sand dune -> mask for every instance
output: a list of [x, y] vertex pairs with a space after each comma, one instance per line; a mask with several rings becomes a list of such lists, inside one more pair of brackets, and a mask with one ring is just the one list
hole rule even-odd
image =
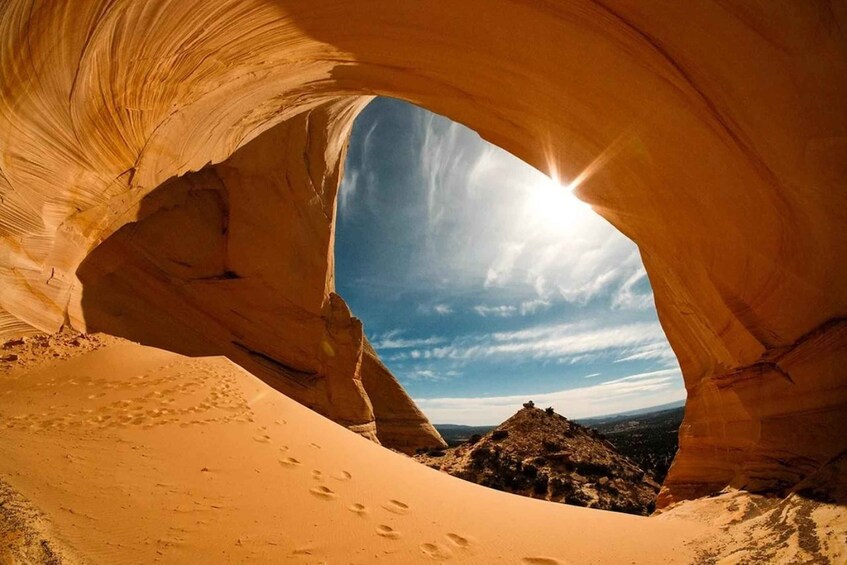
[[105, 336], [83, 338], [63, 334], [26, 340], [15, 361], [0, 364], [0, 563], [405, 563], [425, 562], [554, 564], [808, 562], [847, 562], [847, 508], [798, 498], [767, 499], [736, 492], [682, 503], [661, 515], [647, 518], [546, 502], [494, 491], [446, 475], [382, 447], [292, 401], [225, 358], [191, 358]]
[[11, 373], [0, 380], [1, 405], [0, 476], [45, 515], [50, 546], [69, 562], [126, 563], [296, 562], [311, 563], [394, 563], [452, 559], [469, 563], [689, 563], [695, 553], [686, 545], [706, 528], [683, 520], [649, 519], [547, 503], [493, 491], [449, 477], [366, 440], [284, 397], [224, 358], [195, 359], [120, 341], [56, 364]]

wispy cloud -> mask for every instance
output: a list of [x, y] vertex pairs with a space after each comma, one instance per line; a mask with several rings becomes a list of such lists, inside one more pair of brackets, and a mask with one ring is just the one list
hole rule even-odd
[[[600, 297], [619, 308], [641, 308], [650, 301], [632, 290], [640, 278], [632, 276], [643, 271], [635, 245], [565, 189], [512, 155], [483, 141], [476, 133], [459, 124], [417, 108], [409, 108], [409, 121], [401, 121], [417, 142], [402, 169], [394, 160], [387, 164], [385, 155], [373, 149], [378, 132], [379, 119], [357, 135], [362, 139], [353, 161], [357, 165], [346, 172], [338, 202], [342, 215], [347, 212], [354, 197], [381, 212], [380, 196], [371, 194], [379, 186], [390, 185], [391, 189], [408, 193], [402, 213], [425, 219], [424, 236], [416, 243], [422, 258], [406, 272], [411, 284], [431, 284], [438, 273], [451, 273], [444, 288], [448, 291], [486, 290], [492, 301], [503, 301], [507, 293], [518, 307], [526, 303], [522, 313], [527, 316], [544, 304], [562, 302], [585, 304]], [[394, 215], [398, 200], [385, 198]], [[386, 124], [398, 123], [397, 114], [389, 114]], [[436, 273], [429, 268], [436, 260], [442, 268]], [[398, 176], [397, 169], [404, 170], [404, 176]]]
[[625, 411], [642, 407], [667, 403], [686, 398], [679, 369], [668, 369], [632, 375], [589, 386], [540, 394], [529, 394], [489, 397], [466, 397], [420, 398], [414, 400], [434, 423], [457, 423], [473, 425], [494, 424], [503, 421], [519, 409], [522, 403], [531, 399], [539, 406], [551, 406], [568, 418], [583, 418]]
[[654, 307], [653, 300], [653, 295], [648, 284], [645, 292], [637, 292], [636, 287], [641, 283], [646, 282], [647, 276], [646, 270], [643, 267], [638, 269], [634, 272], [621, 284], [613, 298], [612, 304], [612, 308], [646, 310]]
[[502, 317], [509, 317], [517, 313], [518, 309], [516, 306], [506, 305], [494, 306], [478, 305], [473, 307], [473, 310], [479, 315], [485, 317], [491, 316]]
[[347, 215], [351, 213], [351, 209], [352, 203], [355, 199], [358, 187], [359, 171], [351, 168], [350, 170], [346, 170], [339, 188], [338, 195], [338, 201], [339, 213], [342, 215]]
[[422, 304], [417, 307], [418, 312], [422, 314], [436, 314], [440, 316], [446, 316], [452, 314], [454, 311], [453, 307], [448, 304], [442, 303], [427, 305]]
[[378, 350], [405, 349], [438, 345], [447, 342], [447, 338], [435, 336], [424, 338], [412, 338], [408, 339], [399, 337], [397, 333], [392, 334], [388, 333], [372, 345]]
[[[663, 360], [675, 363], [675, 357], [667, 342], [661, 327], [655, 322], [635, 322], [635, 323], [601, 326], [591, 323], [543, 325], [515, 331], [462, 335], [449, 339], [438, 336], [425, 338], [403, 339], [396, 335], [383, 336], [374, 346], [379, 350], [406, 349], [415, 348], [414, 356], [407, 354], [396, 354], [386, 358], [395, 361], [413, 358], [458, 360], [467, 361], [485, 359], [499, 359], [516, 361], [541, 360], [554, 360], [573, 363], [590, 361], [605, 357], [614, 362], [641, 360]], [[489, 308], [484, 315], [508, 316], [515, 311], [514, 307], [503, 315], [498, 308]]]
[[441, 382], [448, 381], [457, 377], [461, 374], [460, 372], [453, 370], [442, 371], [431, 368], [421, 368], [409, 371], [400, 374], [400, 379], [403, 380], [418, 381]]
[[390, 100], [378, 100], [363, 113], [350, 145], [348, 167], [340, 191], [337, 265], [339, 290], [369, 328], [401, 328], [370, 339], [394, 372], [416, 395], [450, 395], [452, 371], [461, 371], [461, 393], [473, 397], [477, 390], [512, 391], [509, 374], [520, 374], [525, 387], [561, 378], [561, 389], [578, 384], [600, 384], [611, 376], [677, 366], [652, 309], [652, 295], [637, 247], [564, 188], [510, 154], [482, 141], [475, 132], [418, 108]]
[[623, 356], [635, 355], [649, 351], [658, 352], [663, 344], [667, 343], [658, 323], [639, 322], [628, 324], [600, 327], [590, 324], [569, 324], [547, 325], [509, 332], [500, 332], [478, 336], [464, 336], [454, 339], [450, 344], [432, 349], [434, 358], [465, 359], [500, 357], [508, 357], [526, 359], [552, 359], [574, 357], [590, 353], [619, 353]]
[[419, 115], [419, 127], [422, 137], [422, 145], [419, 156], [420, 175], [426, 188], [428, 220], [431, 231], [437, 231], [449, 210], [449, 198], [454, 194], [456, 189], [463, 189], [469, 173], [467, 151], [475, 149], [465, 141], [468, 129], [454, 122], [449, 122], [434, 114], [422, 112]]
[[[364, 135], [359, 149], [361, 153], [358, 160], [361, 164], [362, 169], [351, 167], [346, 167], [338, 191], [338, 206], [340, 216], [347, 217], [353, 213], [355, 202], [361, 198], [362, 186], [367, 194], [366, 203], [369, 207], [374, 208], [372, 192], [376, 189], [377, 179], [370, 161], [374, 134], [380, 121], [376, 119]], [[363, 174], [363, 170], [368, 172]]]
[[540, 299], [533, 299], [522, 302], [519, 308], [522, 316], [534, 314], [540, 311], [545, 310], [551, 306], [551, 301]]
[[484, 288], [490, 288], [503, 285], [511, 279], [515, 264], [523, 252], [525, 246], [525, 242], [509, 242], [503, 245], [493, 264], [488, 268], [484, 283]]
[[640, 345], [627, 349], [622, 352], [623, 356], [615, 360], [615, 363], [620, 363], [632, 361], [655, 360], [664, 361], [676, 364], [676, 357], [668, 342], [664, 340], [657, 340], [657, 341]]

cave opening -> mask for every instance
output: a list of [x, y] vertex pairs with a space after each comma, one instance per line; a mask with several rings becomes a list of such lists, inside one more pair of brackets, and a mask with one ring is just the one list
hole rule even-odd
[[[654, 4], [591, 2], [432, 2], [294, 2], [258, 0], [199, 9], [193, 2], [91, 3], [90, 7], [12, 1], [0, 16], [10, 49], [3, 51], [3, 147], [0, 180], [3, 249], [0, 273], [0, 336], [56, 330], [66, 323], [82, 331], [104, 331], [188, 355], [225, 355], [279, 391], [355, 432], [401, 451], [440, 438], [381, 361], [338, 291], [349, 293], [343, 267], [335, 287], [335, 215], [340, 166], [353, 119], [375, 93], [396, 96], [459, 121], [537, 169], [570, 180], [623, 136], [627, 147], [579, 189], [596, 211], [638, 244], [649, 278], [637, 276], [622, 297], [647, 295], [647, 282], [683, 372], [688, 392], [681, 447], [658, 504], [663, 508], [730, 488], [786, 497], [765, 513], [754, 498], [731, 521], [766, 524], [767, 533], [735, 528], [740, 538], [777, 541], [744, 549], [754, 559], [807, 559], [783, 552], [787, 535], [814, 554], [839, 532], [844, 510], [825, 528], [815, 507], [795, 504], [798, 495], [819, 501], [844, 500], [847, 338], [844, 237], [844, 12], [823, 3], [793, 3], [788, 10], [743, 3]], [[494, 357], [518, 342], [550, 337], [507, 325], [530, 315], [554, 315], [545, 278], [529, 299], [509, 285], [528, 282], [521, 259], [537, 247], [515, 240], [486, 254], [481, 242], [544, 223], [514, 221], [526, 211], [514, 204], [507, 223], [490, 214], [488, 237], [447, 237], [447, 247], [468, 251], [485, 269], [464, 301], [406, 296], [417, 318], [393, 302], [415, 330], [384, 324], [353, 304], [386, 359], [400, 340], [433, 340], [428, 351], [454, 344], [488, 360], [489, 383], [528, 382], [527, 367], [507, 368]], [[664, 520], [601, 529], [599, 513], [547, 513], [553, 505], [534, 505], [539, 511], [507, 512], [462, 540], [484, 540], [476, 549], [509, 541], [535, 554], [536, 539], [550, 542], [550, 550], [614, 563], [624, 547], [638, 563], [693, 559], [692, 546]], [[522, 390], [456, 392], [471, 379], [457, 368], [443, 380], [435, 368], [420, 366], [412, 378], [395, 369], [422, 406], [436, 398], [466, 407], [468, 398], [528, 397]], [[45, 459], [22, 474], [8, 456], [12, 477], [38, 477], [30, 492], [49, 496], [78, 489], [41, 470], [66, 470]], [[421, 524], [444, 524], [420, 475], [405, 489]], [[407, 477], [379, 467], [393, 455], [353, 437], [372, 457], [357, 469], [381, 468], [374, 491]], [[745, 557], [719, 539], [727, 521], [703, 514], [720, 549], [699, 555]], [[433, 201], [427, 212], [444, 231], [461, 200]], [[453, 317], [468, 325], [452, 337], [422, 323], [423, 316]], [[531, 208], [542, 217], [565, 195], [548, 186]], [[491, 507], [470, 490], [455, 503], [483, 517]], [[393, 214], [420, 244], [430, 241], [409, 218]], [[510, 297], [477, 302], [479, 282]], [[428, 360], [421, 345], [393, 363]], [[264, 520], [286, 533], [303, 519]], [[113, 538], [98, 530], [97, 540], [130, 547], [123, 535]], [[442, 272], [445, 253], [434, 253], [428, 271]], [[407, 250], [388, 259], [399, 268], [414, 258]], [[346, 202], [354, 208], [368, 183], [360, 183]], [[432, 290], [438, 282], [425, 268], [416, 275]], [[580, 375], [586, 383], [605, 379], [603, 370]], [[450, 393], [425, 394], [423, 385], [450, 387]], [[56, 452], [64, 455], [68, 441], [56, 435]], [[432, 549], [436, 532], [429, 530], [422, 548]], [[541, 358], [541, 368], [555, 366], [558, 357]], [[364, 540], [364, 529], [351, 528], [351, 539]], [[629, 357], [655, 353], [634, 347]], [[100, 524], [126, 524], [110, 515]]]
[[678, 363], [658, 322], [650, 285], [636, 246], [573, 194], [574, 183], [553, 180], [460, 124], [406, 102], [378, 97], [355, 120], [338, 197], [335, 246], [336, 289], [363, 322], [366, 335], [384, 362], [452, 447], [481, 435], [513, 416], [527, 400], [602, 431], [622, 453], [650, 471], [661, 484], [676, 451], [685, 393]]

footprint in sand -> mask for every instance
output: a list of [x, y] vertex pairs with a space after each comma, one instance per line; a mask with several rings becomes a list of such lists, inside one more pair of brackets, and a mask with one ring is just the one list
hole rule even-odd
[[332, 478], [341, 481], [347, 481], [352, 479], [352, 474], [347, 471], [343, 470], [332, 474]]
[[453, 533], [447, 533], [446, 536], [454, 545], [464, 548], [470, 546], [470, 541], [466, 538], [457, 534]]
[[383, 508], [393, 513], [400, 515], [406, 515], [409, 511], [409, 506], [402, 502], [397, 500], [391, 499], [387, 503], [383, 505]]
[[551, 558], [547, 557], [525, 557], [520, 561], [524, 565], [564, 565], [561, 561]]
[[300, 461], [292, 457], [286, 457], [279, 460], [280, 464], [284, 466], [293, 468], [294, 467], [301, 465]]
[[269, 435], [263, 434], [262, 435], [258, 435], [253, 438], [256, 441], [262, 443], [269, 443], [271, 439]]
[[312, 478], [315, 480], [319, 481], [323, 481], [323, 475], [321, 471], [317, 470], [313, 470], [312, 473]]
[[394, 540], [398, 539], [402, 536], [400, 533], [389, 526], [385, 525], [380, 525], [376, 527], [376, 532], [379, 536]]
[[426, 555], [436, 560], [446, 560], [452, 558], [452, 552], [447, 548], [436, 543], [424, 543], [419, 546], [420, 550]]
[[365, 506], [359, 503], [355, 503], [349, 506], [348, 505], [348, 510], [361, 516], [367, 514], [367, 510]]
[[327, 487], [322, 485], [309, 489], [310, 493], [320, 498], [327, 500], [331, 500], [337, 498], [337, 494], [333, 491]]

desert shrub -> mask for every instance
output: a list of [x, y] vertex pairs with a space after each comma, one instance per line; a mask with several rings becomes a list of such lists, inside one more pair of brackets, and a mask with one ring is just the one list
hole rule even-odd
[[545, 409], [545, 413], [549, 416], [551, 416], [555, 414], [553, 407], [548, 407]]
[[545, 438], [542, 442], [542, 446], [545, 451], [552, 452], [559, 451], [562, 446], [557, 442], [553, 440]]
[[509, 470], [516, 474], [522, 473], [523, 469], [523, 464], [521, 460], [517, 459], [509, 458], [507, 462], [508, 466], [509, 466]]
[[506, 430], [495, 430], [492, 434], [492, 440], [498, 441], [497, 440], [505, 439], [508, 435], [508, 431]]
[[473, 445], [480, 441], [480, 439], [483, 437], [479, 434], [473, 434], [467, 441], [468, 444]]
[[546, 495], [549, 481], [549, 477], [545, 474], [539, 474], [535, 479], [533, 486], [533, 490], [535, 494], [542, 495]]
[[522, 473], [527, 476], [531, 478], [535, 478], [538, 473], [538, 469], [534, 465], [530, 464], [524, 464], [522, 469]]
[[605, 464], [588, 461], [577, 461], [575, 464], [575, 468], [581, 475], [598, 475], [600, 474], [607, 475], [611, 469]]
[[483, 459], [487, 458], [490, 454], [490, 450], [486, 447], [482, 447], [471, 452], [471, 459]]
[[586, 506], [591, 500], [586, 494], [579, 490], [574, 490], [565, 494], [564, 498], [565, 502], [571, 504], [581, 506]]
[[550, 494], [554, 498], [559, 499], [563, 497], [573, 490], [573, 486], [568, 482], [558, 477], [550, 478], [549, 485]]
[[486, 447], [482, 447], [471, 452], [471, 459], [474, 466], [479, 467], [483, 466], [487, 460], [492, 459], [493, 452], [488, 448]]
[[479, 484], [483, 486], [497, 490], [504, 491], [505, 487], [503, 483], [501, 478], [487, 475], [480, 480]]

